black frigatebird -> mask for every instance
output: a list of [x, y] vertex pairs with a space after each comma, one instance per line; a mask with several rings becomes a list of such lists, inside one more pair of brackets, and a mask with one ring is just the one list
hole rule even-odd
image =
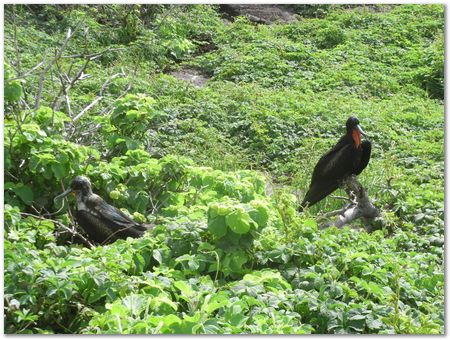
[[368, 140], [361, 142], [361, 135], [366, 135], [359, 124], [359, 120], [354, 117], [349, 117], [346, 123], [347, 133], [339, 139], [338, 143], [330, 150], [321, 157], [313, 171], [310, 187], [303, 201], [299, 210], [301, 211], [307, 206], [311, 206], [324, 198], [336, 190], [341, 184], [344, 179], [351, 175], [359, 175], [368, 164], [371, 153], [371, 144]]
[[88, 235], [90, 239], [100, 244], [112, 243], [118, 239], [124, 239], [128, 237], [137, 238], [142, 236], [145, 232], [153, 227], [152, 225], [137, 223], [117, 208], [107, 203], [99, 196], [93, 193], [90, 181], [87, 177], [81, 176], [76, 176], [72, 181], [69, 189], [56, 197], [55, 200], [62, 198], [71, 193], [75, 194], [77, 201], [77, 206], [76, 219], [78, 223]]

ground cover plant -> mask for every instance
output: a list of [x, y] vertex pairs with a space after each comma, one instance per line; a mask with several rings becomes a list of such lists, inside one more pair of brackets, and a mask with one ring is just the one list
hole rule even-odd
[[[283, 8], [298, 20], [269, 23], [251, 16], [225, 16], [223, 5], [108, 5], [5, 5], [4, 124], [4, 308], [6, 333], [163, 334], [329, 334], [356, 333], [393, 334], [444, 334], [444, 5], [292, 5]], [[371, 163], [359, 177], [381, 214], [376, 221], [356, 221], [343, 228], [320, 228], [324, 213], [342, 207], [344, 201], [332, 196], [299, 214], [297, 209], [308, 187], [313, 166], [344, 132], [344, 124], [349, 115], [357, 116], [373, 144]], [[141, 238], [116, 241], [108, 245], [88, 247], [75, 235], [74, 198], [62, 204], [53, 200], [77, 174], [90, 177], [95, 192], [139, 222], [152, 222], [156, 227]], [[187, 70], [205, 80], [200, 83], [175, 76]]]

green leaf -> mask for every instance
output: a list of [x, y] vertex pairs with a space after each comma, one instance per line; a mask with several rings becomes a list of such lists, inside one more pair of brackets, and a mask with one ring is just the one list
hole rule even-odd
[[230, 269], [231, 267], [232, 271], [238, 273], [242, 271], [242, 268], [244, 264], [248, 261], [248, 257], [246, 253], [242, 250], [237, 250], [231, 254]]
[[14, 102], [19, 100], [22, 94], [22, 87], [18, 81], [14, 81], [10, 82], [6, 82], [4, 89], [4, 94], [5, 100], [10, 102]]
[[216, 217], [208, 219], [208, 229], [215, 237], [220, 238], [226, 235], [227, 232], [226, 219], [224, 216], [216, 215]]
[[348, 327], [358, 332], [362, 332], [364, 329], [366, 316], [362, 315], [354, 315], [348, 318]]
[[195, 296], [196, 294], [196, 293], [189, 284], [183, 281], [176, 281], [175, 283], [174, 281], [174, 286], [180, 290], [183, 295], [179, 297], [181, 297], [184, 299], [188, 299]]
[[255, 210], [250, 211], [249, 216], [256, 222], [259, 227], [266, 227], [269, 216], [269, 211], [267, 205], [262, 201], [258, 200], [254, 200], [250, 202], [250, 204]]
[[228, 305], [229, 301], [229, 296], [225, 292], [221, 292], [212, 296], [208, 304], [201, 308], [205, 310], [209, 314], [218, 309], [227, 305]]
[[34, 197], [32, 189], [27, 185], [23, 185], [22, 183], [18, 183], [14, 189], [14, 191], [20, 198], [25, 204], [30, 205], [33, 201]]
[[314, 219], [310, 218], [303, 220], [303, 223], [305, 227], [317, 228], [317, 223]]
[[141, 273], [143, 270], [145, 265], [145, 261], [142, 255], [138, 253], [134, 253], [133, 256], [133, 260], [135, 267], [135, 273]]
[[236, 210], [226, 216], [226, 223], [229, 228], [234, 232], [238, 234], [243, 234], [247, 233], [250, 229], [250, 218], [248, 214], [241, 208], [237, 208]]
[[51, 166], [51, 168], [53, 172], [54, 173], [56, 178], [59, 180], [65, 177], [66, 175], [66, 170], [64, 166], [62, 164], [58, 163], [53, 163]]
[[370, 315], [367, 317], [366, 324], [369, 329], [381, 329], [383, 325], [383, 322], [379, 319], [375, 319], [371, 316]]
[[156, 249], [154, 250], [153, 251], [153, 257], [157, 262], [158, 260], [159, 264], [162, 264], [163, 260], [162, 258], [161, 251], [157, 249]]

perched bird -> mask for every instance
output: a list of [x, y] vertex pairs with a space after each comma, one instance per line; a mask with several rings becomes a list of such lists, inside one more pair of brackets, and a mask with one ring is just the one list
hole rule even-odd
[[313, 171], [310, 187], [303, 201], [299, 210], [301, 211], [307, 206], [311, 206], [335, 191], [348, 176], [360, 174], [367, 166], [371, 155], [371, 144], [368, 140], [361, 142], [361, 135], [367, 136], [359, 125], [359, 120], [354, 117], [349, 117], [346, 123], [347, 133], [339, 139], [338, 143], [330, 150], [321, 157]]
[[128, 237], [138, 238], [142, 236], [146, 231], [151, 229], [153, 225], [141, 224], [137, 223], [114, 206], [108, 204], [99, 196], [93, 193], [90, 181], [87, 177], [81, 176], [76, 176], [72, 181], [69, 189], [57, 196], [54, 200], [62, 198], [71, 193], [75, 194], [77, 202], [76, 220], [88, 235], [90, 239], [100, 244], [112, 243], [118, 239], [124, 239]]

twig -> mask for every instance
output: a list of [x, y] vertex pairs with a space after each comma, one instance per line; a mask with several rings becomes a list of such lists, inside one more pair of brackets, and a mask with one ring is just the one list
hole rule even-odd
[[6, 175], [12, 178], [17, 181], [19, 181], [19, 179], [8, 171], [5, 171], [5, 175]]
[[131, 84], [128, 84], [124, 91], [121, 94], [121, 95], [116, 98], [113, 103], [99, 113], [100, 116], [105, 114], [109, 112], [114, 106], [117, 100], [121, 99], [123, 97], [131, 90], [132, 86]]
[[90, 59], [92, 60], [97, 58], [107, 52], [115, 51], [126, 50], [126, 48], [107, 48], [106, 50], [99, 52], [91, 54], [77, 54], [65, 56], [62, 56], [62, 58], [75, 58]]
[[101, 88], [100, 93], [99, 91], [99, 96], [103, 96], [103, 93], [109, 85], [113, 79], [114, 79], [120, 76], [125, 77], [126, 75], [123, 69], [124, 68], [122, 68], [120, 73], [117, 73], [109, 77], [104, 83]]
[[117, 73], [108, 78], [103, 84], [100, 91], [98, 96], [88, 105], [77, 115], [72, 119], [72, 122], [76, 122], [79, 119], [90, 109], [103, 99], [103, 94], [107, 87], [108, 87], [112, 80], [120, 76], [126, 76], [126, 75], [122, 69], [122, 73]]
[[21, 98], [19, 99], [21, 100], [19, 100], [21, 104], [25, 106], [27, 110], [31, 110], [31, 109], [26, 101], [27, 100], [25, 100]]
[[68, 83], [67, 87], [64, 83], [61, 76], [60, 78], [62, 86], [62, 87], [54, 101], [53, 105], [52, 106], [53, 111], [58, 111], [62, 100], [61, 99], [61, 95], [63, 92], [66, 96], [68, 92], [78, 80], [88, 79], [89, 75], [84, 74], [84, 71], [87, 67], [91, 59], [87, 59], [83, 65], [77, 73], [73, 79], [69, 79], [68, 75], [65, 75]]
[[153, 193], [149, 192], [148, 195], [152, 209], [151, 213], [153, 214], [157, 211], [159, 207], [158, 208], [157, 204], [155, 205], [153, 201], [152, 194]]
[[392, 180], [395, 178], [391, 177], [387, 180], [387, 185], [388, 189], [391, 189], [392, 187]]
[[72, 33], [70, 27], [63, 42], [61, 46], [57, 52], [55, 53], [55, 57], [51, 60], [41, 73], [38, 84], [38, 90], [36, 95], [34, 109], [38, 109], [40, 106], [40, 102], [42, 95], [43, 85], [47, 72], [51, 69], [54, 64], [61, 56], [68, 43], [68, 41], [72, 38], [74, 33], [78, 28], [79, 25], [77, 25]]
[[35, 70], [39, 68], [43, 65], [45, 61], [45, 56], [44, 59], [36, 65], [30, 70], [21, 75], [14, 78], [10, 78], [9, 77], [8, 82], [16, 80], [23, 79], [32, 74]]
[[322, 215], [321, 217], [326, 218], [338, 215], [342, 215], [345, 211], [345, 208], [340, 208], [342, 209], [333, 210], [335, 211], [328, 212]]
[[42, 220], [47, 220], [52, 222], [60, 227], [65, 230], [69, 232], [74, 236], [78, 236], [84, 245], [89, 246], [87, 247], [91, 248], [95, 246], [81, 234], [76, 231], [69, 228], [59, 221], [47, 218], [41, 216], [28, 213], [21, 212], [20, 214], [24, 216], [27, 216], [35, 218]]
[[336, 196], [333, 195], [329, 197], [332, 198], [338, 199], [342, 200], [345, 200], [351, 202], [353, 201], [350, 199], [350, 198], [342, 196]]
[[99, 96], [101, 97], [96, 97], [93, 102], [92, 102], [88, 105], [76, 116], [72, 119], [72, 122], [76, 122], [79, 119], [90, 109], [94, 106], [100, 101], [103, 99], [103, 96]]

